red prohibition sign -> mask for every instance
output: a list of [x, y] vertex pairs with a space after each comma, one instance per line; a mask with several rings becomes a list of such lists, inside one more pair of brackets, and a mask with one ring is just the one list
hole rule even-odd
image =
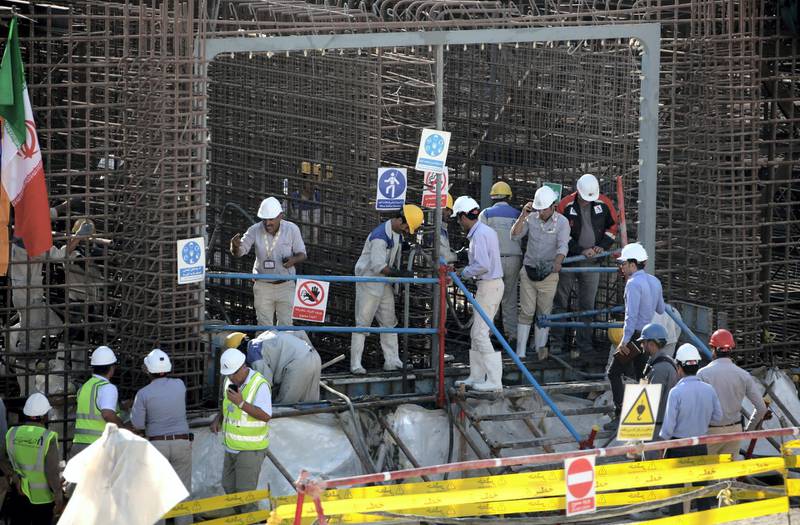
[[585, 498], [589, 493], [594, 483], [594, 474], [592, 468], [591, 462], [583, 458], [580, 458], [570, 464], [567, 474], [567, 486], [569, 491], [574, 498]]
[[322, 303], [325, 295], [324, 288], [318, 283], [314, 281], [308, 281], [302, 283], [298, 289], [297, 296], [301, 303], [307, 307], [315, 307]]

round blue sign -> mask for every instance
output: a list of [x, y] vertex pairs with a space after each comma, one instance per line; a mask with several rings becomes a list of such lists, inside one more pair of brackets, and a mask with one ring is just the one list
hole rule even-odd
[[399, 199], [405, 191], [406, 185], [405, 175], [400, 171], [396, 169], [390, 169], [383, 172], [380, 176], [378, 182], [379, 190], [385, 199]]
[[187, 264], [194, 264], [198, 262], [201, 256], [202, 252], [200, 245], [196, 241], [191, 241], [184, 245], [182, 252], [182, 257], [183, 261]]
[[431, 156], [436, 157], [440, 156], [444, 150], [445, 143], [444, 139], [441, 135], [437, 134], [433, 134], [428, 136], [424, 143], [424, 149], [427, 154]]

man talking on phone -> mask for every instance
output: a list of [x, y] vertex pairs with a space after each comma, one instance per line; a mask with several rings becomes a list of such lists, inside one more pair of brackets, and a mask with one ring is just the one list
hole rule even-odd
[[[272, 407], [270, 387], [266, 379], [259, 373], [246, 366], [244, 353], [232, 347], [223, 352], [220, 361], [220, 372], [225, 378], [223, 391], [222, 410], [211, 424], [211, 431], [215, 433], [222, 431], [225, 451], [222, 480], [222, 487], [226, 494], [241, 492], [256, 489], [259, 476], [269, 442], [268, 437], [268, 423], [272, 414]], [[257, 510], [255, 503], [237, 507], [237, 513], [253, 512]]]

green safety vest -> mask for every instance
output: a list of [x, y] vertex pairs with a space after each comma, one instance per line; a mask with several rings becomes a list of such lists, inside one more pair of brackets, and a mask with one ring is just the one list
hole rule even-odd
[[[224, 416], [222, 429], [224, 434], [224, 445], [230, 449], [238, 451], [259, 450], [265, 449], [269, 446], [268, 433], [268, 424], [251, 416], [229, 401], [227, 396], [223, 394], [223, 412]], [[241, 394], [245, 402], [252, 404], [258, 389], [263, 385], [269, 388], [269, 383], [260, 373], [254, 372]], [[224, 385], [224, 393], [230, 384], [230, 380], [226, 378]]]
[[82, 385], [78, 392], [75, 428], [73, 439], [73, 444], [90, 444], [99, 439], [105, 429], [106, 423], [97, 404], [97, 394], [100, 387], [110, 383], [105, 379], [101, 379], [93, 376]]
[[54, 501], [54, 496], [47, 481], [45, 470], [45, 458], [52, 442], [57, 440], [58, 434], [43, 427], [32, 425], [22, 425], [11, 428], [6, 435], [7, 454], [15, 471], [20, 478], [21, 488], [32, 504], [46, 504]]

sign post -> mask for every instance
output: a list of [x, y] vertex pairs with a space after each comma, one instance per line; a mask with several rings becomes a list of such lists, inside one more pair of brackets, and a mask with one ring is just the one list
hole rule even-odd
[[431, 129], [423, 129], [421, 135], [415, 169], [419, 171], [428, 171], [436, 173], [442, 173], [446, 166], [446, 162], [451, 134], [448, 132]]
[[596, 489], [595, 456], [581, 456], [583, 457], [565, 459], [566, 502], [566, 516], [581, 514], [592, 513], [596, 511]]
[[292, 312], [292, 319], [309, 321], [314, 322], [324, 322], [328, 298], [329, 283], [325, 281], [321, 281], [305, 279], [297, 279]]
[[201, 282], [205, 279], [205, 269], [206, 263], [204, 237], [197, 237], [177, 241], [177, 277], [179, 285]]
[[381, 211], [401, 209], [405, 202], [407, 186], [406, 168], [385, 168], [378, 168], [377, 192], [375, 209]]

